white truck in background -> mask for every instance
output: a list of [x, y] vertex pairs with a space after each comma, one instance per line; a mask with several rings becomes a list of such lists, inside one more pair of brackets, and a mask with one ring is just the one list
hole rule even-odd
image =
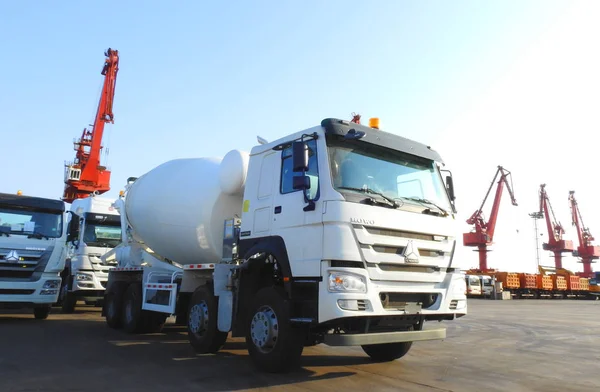
[[82, 300], [89, 304], [101, 304], [108, 279], [108, 273], [111, 265], [103, 263], [100, 258], [107, 252], [119, 244], [121, 237], [121, 227], [119, 214], [112, 206], [113, 199], [103, 198], [93, 194], [87, 197], [75, 200], [71, 203], [68, 226], [67, 248], [68, 252], [64, 270], [61, 275], [62, 279], [61, 292], [59, 300], [63, 313], [72, 313], [78, 300]]
[[216, 353], [224, 344], [228, 335], [245, 338], [250, 356], [258, 368], [269, 372], [282, 372], [298, 364], [304, 347], [323, 343], [334, 346], [359, 346], [376, 361], [391, 361], [406, 355], [414, 341], [445, 339], [445, 328], [424, 328], [426, 321], [452, 320], [467, 313], [465, 274], [452, 264], [459, 228], [455, 219], [454, 196], [451, 174], [444, 181], [441, 156], [427, 146], [365, 125], [328, 118], [318, 126], [291, 134], [271, 143], [263, 140], [248, 153], [232, 150], [222, 158], [178, 159], [163, 163], [137, 179], [132, 178], [115, 205], [121, 215], [122, 243], [102, 257], [106, 261], [116, 261], [119, 266], [110, 270], [103, 311], [108, 326], [132, 332], [159, 331], [169, 315], [176, 315], [178, 323], [187, 324], [189, 341], [198, 353]]
[[46, 319], [50, 313], [52, 304], [56, 302], [61, 284], [60, 273], [64, 267], [66, 254], [65, 243], [66, 236], [65, 221], [65, 203], [59, 200], [15, 194], [0, 193], [0, 308], [18, 309], [32, 308], [35, 319]]

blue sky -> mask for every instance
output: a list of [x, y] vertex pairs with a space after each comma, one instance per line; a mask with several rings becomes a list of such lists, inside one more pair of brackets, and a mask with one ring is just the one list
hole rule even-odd
[[[4, 2], [0, 7], [0, 34], [5, 37], [0, 72], [0, 136], [12, 170], [2, 170], [2, 191], [60, 198], [63, 187], [63, 163], [74, 158], [72, 142], [93, 121], [102, 80], [103, 51], [110, 47], [120, 51], [120, 64], [114, 106], [115, 124], [107, 126], [104, 142], [109, 151], [107, 162], [113, 173], [109, 197], [115, 197], [129, 176], [138, 176], [165, 161], [179, 157], [222, 156], [232, 148], [250, 150], [259, 134], [269, 140], [319, 123], [325, 117], [349, 118], [354, 111], [366, 117], [380, 117], [383, 129], [430, 144], [444, 155], [457, 180], [460, 216], [463, 221], [477, 208], [499, 163], [514, 171], [517, 198], [523, 200], [518, 210], [504, 204], [498, 224], [495, 263], [521, 268], [522, 264], [512, 259], [516, 248], [530, 270], [534, 236], [526, 214], [537, 208], [537, 186], [548, 181], [550, 196], [556, 195], [564, 226], [571, 226], [566, 204], [567, 188], [577, 186], [581, 206], [592, 213], [594, 185], [581, 174], [581, 163], [593, 172], [595, 161], [575, 162], [556, 155], [570, 143], [589, 149], [582, 156], [592, 159], [593, 149], [575, 140], [574, 132], [592, 132], [599, 121], [595, 118], [598, 57], [591, 51], [596, 47], [598, 8], [592, 1], [373, 1], [369, 2], [345, 1], [163, 2]], [[469, 250], [460, 254], [465, 266], [475, 266], [477, 256]], [[600, 219], [590, 216], [585, 222], [600, 233]], [[579, 119], [577, 130], [564, 128], [573, 119]], [[552, 134], [550, 140], [535, 136]], [[521, 235], [512, 238], [518, 226]]]

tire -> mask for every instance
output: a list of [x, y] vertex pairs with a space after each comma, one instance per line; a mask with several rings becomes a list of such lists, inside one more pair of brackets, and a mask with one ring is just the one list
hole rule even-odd
[[[388, 362], [393, 361], [402, 357], [406, 355], [409, 351], [411, 347], [413, 342], [399, 342], [397, 343], [392, 343], [369, 345], [363, 345], [361, 346], [364, 352], [373, 360], [377, 362]], [[414, 330], [414, 327], [411, 326], [408, 330]]]
[[61, 313], [70, 314], [74, 312], [77, 301], [76, 296], [72, 293], [69, 292], [69, 289], [71, 276], [65, 277], [65, 282], [62, 286], [60, 295], [61, 299]]
[[218, 352], [226, 342], [228, 333], [219, 331], [217, 327], [218, 314], [218, 298], [214, 296], [211, 287], [207, 285], [196, 289], [191, 298], [189, 303], [187, 321], [188, 338], [190, 343], [196, 352], [201, 354]]
[[35, 319], [42, 320], [47, 318], [50, 313], [51, 309], [51, 306], [44, 306], [40, 307], [35, 307], [33, 310], [34, 315]]
[[77, 300], [76, 296], [72, 293], [67, 292], [69, 286], [65, 286], [65, 293], [62, 300], [61, 308], [61, 312], [66, 314], [70, 314], [74, 313], [77, 301]]
[[279, 287], [268, 287], [258, 291], [254, 298], [247, 322], [248, 328], [246, 335], [246, 339], [249, 355], [260, 370], [272, 373], [284, 372], [298, 366], [304, 346], [303, 330], [292, 326], [290, 322], [290, 304], [283, 289]]
[[122, 324], [125, 331], [129, 333], [143, 333], [145, 321], [141, 306], [142, 306], [142, 288], [140, 282], [136, 282], [130, 284], [125, 291], [122, 303]]
[[114, 329], [118, 329], [122, 327], [122, 321], [123, 319], [122, 314], [124, 293], [127, 288], [127, 282], [114, 282], [106, 294], [106, 298], [103, 307], [106, 322], [109, 327]]

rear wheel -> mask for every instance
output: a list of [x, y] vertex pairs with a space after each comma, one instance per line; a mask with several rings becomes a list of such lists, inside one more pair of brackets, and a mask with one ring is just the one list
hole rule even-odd
[[141, 284], [137, 283], [132, 283], [127, 288], [124, 295], [122, 314], [123, 329], [129, 333], [137, 333], [142, 332], [144, 324], [142, 309], [142, 293]]
[[103, 306], [106, 322], [110, 328], [117, 329], [122, 326], [122, 313], [124, 292], [127, 288], [127, 282], [113, 282], [107, 292], [105, 301]]
[[291, 325], [290, 320], [290, 305], [286, 297], [284, 290], [278, 287], [269, 287], [259, 290], [252, 303], [246, 341], [249, 353], [257, 367], [264, 371], [273, 373], [286, 371], [299, 364], [304, 345], [302, 330]]
[[46, 306], [42, 306], [36, 307], [33, 310], [34, 315], [35, 319], [46, 319], [50, 313], [51, 309], [50, 305]]
[[189, 302], [188, 317], [188, 321], [187, 325], [189, 342], [197, 353], [214, 353], [220, 350], [227, 338], [228, 333], [219, 331], [217, 327], [218, 313], [218, 298], [215, 297], [210, 286], [204, 286], [197, 289], [193, 294]]

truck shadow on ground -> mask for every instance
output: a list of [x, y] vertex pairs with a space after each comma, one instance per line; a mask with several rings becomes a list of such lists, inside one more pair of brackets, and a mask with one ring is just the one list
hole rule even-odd
[[[368, 357], [325, 355], [316, 355], [310, 348], [306, 348], [301, 360], [300, 367], [284, 373], [272, 374], [262, 372], [255, 368], [247, 352], [246, 342], [238, 338], [228, 341], [217, 354], [196, 354], [189, 344], [185, 327], [169, 326], [158, 334], [129, 335], [118, 331], [110, 337], [119, 339], [108, 342], [125, 351], [122, 355], [140, 357], [160, 356], [164, 367], [178, 374], [183, 374], [187, 382], [201, 389], [213, 391], [233, 391], [254, 388], [279, 387], [323, 380], [335, 379], [354, 376], [357, 372], [352, 369], [339, 369], [339, 367], [357, 366], [372, 363]], [[158, 346], [170, 346], [160, 353], [156, 352]]]
[[[0, 346], [3, 350], [3, 355], [12, 360], [4, 362], [0, 355], [0, 374], [13, 385], [29, 384], [29, 371], [37, 372], [41, 376], [58, 380], [76, 373], [80, 380], [96, 379], [100, 381], [85, 390], [89, 391], [103, 391], [112, 386], [111, 380], [119, 379], [118, 390], [138, 390], [142, 386], [147, 386], [149, 390], [161, 390], [165, 389], [182, 390], [237, 391], [255, 388], [272, 388], [279, 389], [289, 386], [300, 386], [308, 382], [314, 387], [313, 381], [330, 383], [326, 380], [342, 380], [356, 375], [362, 366], [371, 363], [368, 357], [354, 354], [346, 355], [332, 355], [318, 346], [305, 348], [299, 368], [286, 373], [270, 374], [257, 370], [248, 354], [245, 341], [240, 338], [230, 339], [218, 353], [202, 355], [195, 352], [189, 343], [185, 326], [167, 324], [160, 333], [148, 334], [129, 334], [121, 330], [110, 329], [95, 312], [88, 315], [52, 314], [45, 320], [37, 320], [27, 313], [8, 314], [0, 313], [0, 329], [9, 332], [0, 338]], [[20, 365], [26, 358], [46, 355], [51, 352], [58, 354], [52, 363]], [[49, 379], [44, 381], [46, 386], [52, 384]], [[127, 377], [123, 377], [123, 369], [127, 369]]]

